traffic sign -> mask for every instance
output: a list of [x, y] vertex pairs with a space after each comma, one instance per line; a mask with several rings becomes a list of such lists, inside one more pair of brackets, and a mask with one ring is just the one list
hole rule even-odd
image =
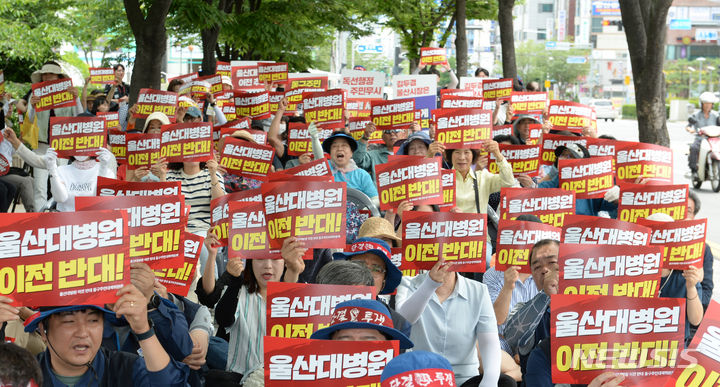
[[550, 88], [551, 84], [550, 80], [545, 80], [544, 84], [545, 88], [546, 89]]
[[691, 30], [692, 28], [692, 23], [690, 19], [672, 19], [670, 20], [669, 29], [672, 30]]
[[384, 46], [382, 45], [375, 45], [367, 44], [369, 45], [362, 44], [361, 45], [357, 45], [357, 52], [360, 53], [383, 53], [384, 51]]

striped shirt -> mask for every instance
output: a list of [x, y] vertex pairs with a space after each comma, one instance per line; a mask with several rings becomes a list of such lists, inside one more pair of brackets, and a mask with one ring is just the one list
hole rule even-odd
[[263, 367], [263, 338], [266, 328], [266, 304], [259, 292], [249, 294], [246, 287], [242, 286], [238, 295], [238, 302], [233, 325], [229, 329], [230, 334], [226, 370], [242, 374], [246, 377], [253, 371]]
[[[166, 177], [166, 181], [181, 181], [181, 191], [185, 198], [185, 204], [191, 206], [188, 222], [188, 231], [192, 233], [205, 232], [209, 229], [211, 218], [210, 204], [211, 200], [211, 179], [208, 170], [204, 169], [194, 175], [187, 175], [182, 168], [178, 170], [168, 170]], [[218, 173], [216, 174], [222, 187], [224, 184], [222, 176]]]

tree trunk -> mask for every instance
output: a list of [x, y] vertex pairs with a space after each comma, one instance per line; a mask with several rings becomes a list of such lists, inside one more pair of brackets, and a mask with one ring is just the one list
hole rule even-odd
[[215, 74], [216, 68], [216, 63], [215, 48], [217, 44], [220, 31], [220, 27], [216, 25], [212, 28], [201, 30], [202, 48], [203, 52], [202, 69], [202, 76], [212, 75]]
[[456, 60], [457, 70], [456, 72], [458, 77], [467, 75], [468, 65], [468, 47], [466, 29], [466, 0], [457, 0], [456, 3], [455, 17], [456, 21], [456, 37], [455, 41], [456, 51]]
[[162, 60], [166, 51], [166, 34], [165, 23], [172, 0], [155, 0], [147, 11], [147, 17], [144, 16], [138, 0], [124, 0], [126, 14], [136, 42], [136, 56], [131, 81], [130, 105], [135, 104], [140, 88], [151, 88], [160, 89]]
[[665, 51], [666, 23], [667, 16], [672, 0], [643, 1], [639, 0], [620, 0], [621, 15], [630, 55], [635, 93], [639, 138], [641, 142], [652, 143], [669, 147], [670, 141], [666, 123], [665, 96], [665, 82], [663, 70]]
[[502, 50], [502, 56], [503, 78], [517, 78], [517, 72], [514, 41], [513, 18], [512, 11], [514, 6], [515, 0], [499, 0], [498, 13], [498, 21], [500, 29], [501, 44]]

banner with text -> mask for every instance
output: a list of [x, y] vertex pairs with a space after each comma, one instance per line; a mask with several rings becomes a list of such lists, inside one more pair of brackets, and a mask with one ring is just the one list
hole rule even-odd
[[100, 149], [106, 146], [107, 131], [105, 120], [101, 117], [61, 117], [51, 116], [49, 123], [49, 135], [50, 147], [55, 149], [59, 158], [68, 158], [72, 156], [95, 156]]
[[266, 181], [272, 162], [275, 152], [274, 147], [265, 145], [255, 144], [242, 139], [229, 137], [224, 140], [220, 155], [220, 165], [226, 168], [227, 172], [233, 174], [240, 176], [248, 177], [253, 179]]
[[591, 127], [597, 129], [596, 114], [594, 109], [586, 105], [574, 102], [559, 100], [551, 100], [549, 108], [549, 116], [548, 120], [553, 124], [553, 129], [558, 130], [567, 130], [572, 132], [581, 133], [584, 127]]
[[162, 126], [161, 139], [161, 149], [160, 156], [166, 158], [166, 162], [202, 162], [212, 159], [213, 144], [212, 135], [213, 131], [212, 124], [208, 122], [190, 122], [188, 123], [180, 123]]
[[437, 114], [434, 114], [436, 125], [436, 140], [444, 144], [447, 149], [459, 149], [463, 148], [480, 149], [486, 140], [491, 139], [492, 125], [492, 112], [476, 108], [470, 109], [444, 109]]
[[376, 182], [378, 190], [381, 210], [396, 209], [401, 201], [409, 201], [415, 205], [426, 204], [443, 204], [443, 194], [441, 186], [441, 173], [442, 163], [440, 158], [425, 158], [421, 156], [404, 156], [383, 164], [376, 165]]
[[662, 146], [648, 143], [630, 142], [623, 142], [616, 147], [616, 165], [617, 177], [619, 181], [627, 183], [636, 183], [638, 178], [645, 179], [647, 182], [655, 184], [673, 184], [673, 154], [672, 149]]
[[633, 223], [607, 218], [583, 215], [569, 215], [564, 218], [562, 243], [581, 244], [620, 245], [630, 245], [641, 246], [648, 245], [651, 230], [647, 227]]
[[549, 239], [560, 241], [562, 232], [561, 228], [542, 223], [504, 219], [500, 219], [498, 223], [497, 240], [497, 248], [495, 262], [495, 270], [504, 271], [512, 266], [516, 266], [520, 267], [519, 273], [531, 273], [529, 262], [530, 253], [534, 244], [540, 240]]
[[606, 193], [614, 186], [614, 174], [612, 156], [605, 156], [601, 157], [597, 157], [577, 159], [564, 159], [558, 160], [559, 188], [575, 192], [577, 199], [588, 199], [603, 198]]
[[[540, 159], [540, 145], [521, 145], [499, 144], [500, 151], [511, 166], [514, 175], [524, 174], [533, 177], [539, 173]], [[495, 174], [499, 174], [499, 167], [495, 158], [494, 154], [489, 152], [487, 170]]]
[[260, 62], [257, 64], [258, 68], [258, 79], [260, 83], [266, 82], [271, 84], [274, 83], [286, 83], [288, 79], [288, 63], [276, 63]]
[[687, 184], [675, 185], [660, 185], [630, 184], [628, 183], [620, 185], [620, 197], [618, 203], [618, 219], [631, 222], [635, 222], [639, 219], [646, 218], [652, 214], [660, 212], [667, 214], [675, 220], [685, 220], [689, 194], [689, 188]]
[[156, 112], [160, 112], [165, 114], [171, 122], [175, 122], [176, 115], [176, 111], [178, 104], [178, 94], [173, 92], [156, 90], [145, 88], [140, 90], [136, 104], [137, 106], [137, 112], [132, 114], [137, 118], [143, 119], [152, 113]]
[[32, 84], [32, 96], [40, 98], [40, 101], [34, 105], [35, 112], [39, 112], [59, 108], [75, 106], [75, 97], [71, 94], [70, 90], [73, 86], [72, 79], [68, 78], [62, 78], [60, 79]]
[[155, 164], [160, 158], [162, 133], [149, 134], [137, 133], [126, 133], [127, 149], [127, 161], [128, 169], [136, 169], [139, 167], [149, 167]]
[[707, 230], [707, 219], [703, 219], [685, 220], [680, 220], [672, 222], [652, 221], [645, 219], [639, 219], [638, 223], [651, 229], [650, 245], [660, 246], [664, 248], [662, 268], [683, 270], [691, 266], [701, 268], [703, 265], [703, 259], [706, 246], [705, 242]]
[[239, 117], [248, 117], [254, 120], [260, 120], [272, 117], [271, 116], [269, 108], [269, 92], [263, 92], [253, 93], [241, 91], [234, 91], [234, 98], [236, 110], [236, 115]]
[[516, 188], [501, 188], [500, 215], [501, 219], [509, 219], [513, 220], [523, 214], [530, 214], [538, 216], [543, 223], [558, 227], [562, 227], [565, 215], [575, 215], [575, 192], [563, 190], [558, 188], [538, 188], [534, 189]]
[[335, 89], [324, 92], [317, 92], [303, 93], [302, 96], [303, 109], [306, 122], [314, 122], [319, 126], [325, 129], [344, 128], [344, 118], [343, 114], [344, 106], [344, 91], [340, 89]]

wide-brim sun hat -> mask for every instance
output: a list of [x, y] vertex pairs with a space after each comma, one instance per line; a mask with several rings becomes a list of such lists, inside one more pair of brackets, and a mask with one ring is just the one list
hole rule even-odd
[[37, 70], [31, 74], [31, 81], [34, 85], [34, 83], [38, 83], [42, 81], [42, 74], [57, 74], [61, 78], [67, 78], [67, 76], [59, 65], [50, 63], [45, 63], [41, 69]]
[[356, 151], [358, 146], [357, 141], [351, 136], [345, 133], [339, 131], [334, 133], [329, 137], [322, 142], [322, 147], [325, 153], [330, 153], [330, 149], [334, 141], [338, 139], [342, 138], [347, 140], [351, 148], [352, 152]]
[[513, 134], [517, 134], [517, 126], [522, 120], [527, 119], [528, 119], [534, 122], [531, 122], [535, 124], [540, 124], [540, 123], [534, 116], [525, 114], [523, 114], [518, 116], [518, 118], [514, 121], [512, 125], [513, 129]]
[[390, 259], [391, 254], [389, 245], [383, 240], [375, 238], [364, 237], [356, 239], [346, 252], [337, 252], [333, 254], [333, 259], [337, 260], [341, 259], [348, 260], [354, 256], [366, 253], [371, 253], [381, 258], [386, 265], [385, 284], [378, 294], [388, 294], [393, 292], [400, 283], [402, 276], [402, 272]]
[[393, 340], [399, 340], [401, 349], [412, 348], [414, 345], [410, 339], [400, 331], [394, 328], [392, 318], [387, 307], [377, 300], [358, 299], [347, 301], [337, 304], [334, 310], [330, 325], [313, 333], [310, 338], [313, 339], [330, 340], [333, 334], [339, 330], [348, 329], [374, 329], [386, 334]]
[[367, 237], [374, 238], [387, 238], [401, 243], [402, 239], [397, 236], [391, 223], [385, 218], [375, 216], [367, 219], [361, 226], [358, 232], [358, 238], [363, 238]]
[[149, 124], [152, 120], [156, 120], [160, 121], [163, 125], [169, 125], [170, 121], [168, 117], [164, 113], [160, 112], [154, 112], [150, 114], [149, 114], [147, 118], [145, 120], [143, 128], [143, 133], [146, 131]]
[[39, 323], [53, 314], [65, 312], [75, 311], [89, 309], [95, 309], [103, 313], [106, 320], [113, 322], [118, 320], [114, 312], [97, 305], [69, 305], [71, 306], [43, 307], [39, 308], [39, 311], [30, 316], [24, 323], [24, 328], [25, 332], [32, 332], [36, 331]]
[[[446, 358], [436, 353], [420, 350], [407, 352], [392, 359], [384, 368], [380, 379], [382, 387], [399, 386], [404, 385], [402, 380], [423, 380], [426, 382], [421, 386], [452, 386], [456, 385], [452, 366]], [[431, 379], [426, 378], [428, 374], [431, 375]]]
[[585, 151], [581, 145], [574, 143], [570, 143], [566, 145], [561, 145], [556, 148], [554, 152], [555, 156], [558, 157], [567, 149], [572, 154], [573, 158], [578, 159], [585, 157]]
[[421, 131], [412, 134], [403, 142], [398, 151], [397, 155], [407, 155], [407, 149], [413, 141], [418, 140], [423, 141], [421, 142], [425, 143], [428, 148], [432, 141], [427, 133]]

